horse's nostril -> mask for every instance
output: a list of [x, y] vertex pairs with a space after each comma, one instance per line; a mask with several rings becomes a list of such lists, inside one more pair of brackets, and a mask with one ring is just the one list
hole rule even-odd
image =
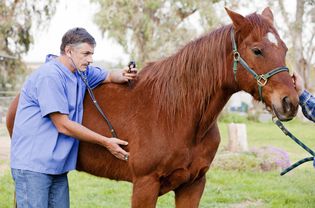
[[292, 104], [289, 98], [290, 97], [285, 96], [282, 101], [283, 109], [285, 113], [286, 111], [286, 113], [291, 111], [291, 108]]

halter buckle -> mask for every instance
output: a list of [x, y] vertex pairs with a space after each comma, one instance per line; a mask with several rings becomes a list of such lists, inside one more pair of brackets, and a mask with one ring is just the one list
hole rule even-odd
[[240, 55], [238, 51], [234, 51], [233, 53], [234, 57], [234, 61], [237, 61], [237, 63], [240, 59]]
[[262, 75], [258, 75], [256, 79], [257, 79], [257, 84], [262, 87], [266, 85], [268, 80], [263, 73]]

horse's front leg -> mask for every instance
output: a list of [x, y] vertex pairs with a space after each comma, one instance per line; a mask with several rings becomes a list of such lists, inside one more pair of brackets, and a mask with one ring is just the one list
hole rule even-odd
[[132, 208], [155, 208], [157, 203], [158, 195], [160, 187], [160, 182], [155, 177], [151, 176], [142, 176], [144, 177], [137, 178], [133, 180], [133, 185], [132, 204]]
[[198, 208], [199, 204], [205, 185], [206, 181], [205, 176], [204, 176], [199, 179], [191, 184], [185, 185], [175, 190], [175, 196], [176, 204], [176, 208]]

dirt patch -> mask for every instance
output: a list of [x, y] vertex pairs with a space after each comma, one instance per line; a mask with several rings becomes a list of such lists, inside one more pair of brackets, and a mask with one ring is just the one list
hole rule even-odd
[[234, 204], [229, 206], [229, 208], [249, 208], [253, 207], [258, 208], [262, 208], [264, 207], [264, 203], [260, 200], [257, 201], [247, 200], [245, 201], [244, 201], [240, 203]]
[[0, 175], [1, 175], [9, 168], [10, 154], [10, 146], [11, 142], [9, 137], [5, 136], [1, 136], [3, 137], [0, 137]]

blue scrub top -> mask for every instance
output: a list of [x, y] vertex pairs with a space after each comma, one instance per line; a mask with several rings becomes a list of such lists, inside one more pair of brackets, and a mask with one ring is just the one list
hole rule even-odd
[[[82, 123], [83, 111], [83, 101], [86, 88], [77, 71], [73, 73], [55, 58], [57, 56], [48, 55], [45, 62], [41, 67], [31, 74], [24, 84], [21, 91], [13, 131], [11, 146], [11, 168], [27, 170], [48, 174], [61, 174], [76, 168], [79, 140], [59, 133], [49, 117], [49, 113], [58, 112], [68, 115], [70, 120], [80, 123]], [[108, 74], [108, 71], [95, 67], [89, 66], [86, 72], [84, 72], [87, 77], [90, 87], [94, 88], [104, 80]]]

